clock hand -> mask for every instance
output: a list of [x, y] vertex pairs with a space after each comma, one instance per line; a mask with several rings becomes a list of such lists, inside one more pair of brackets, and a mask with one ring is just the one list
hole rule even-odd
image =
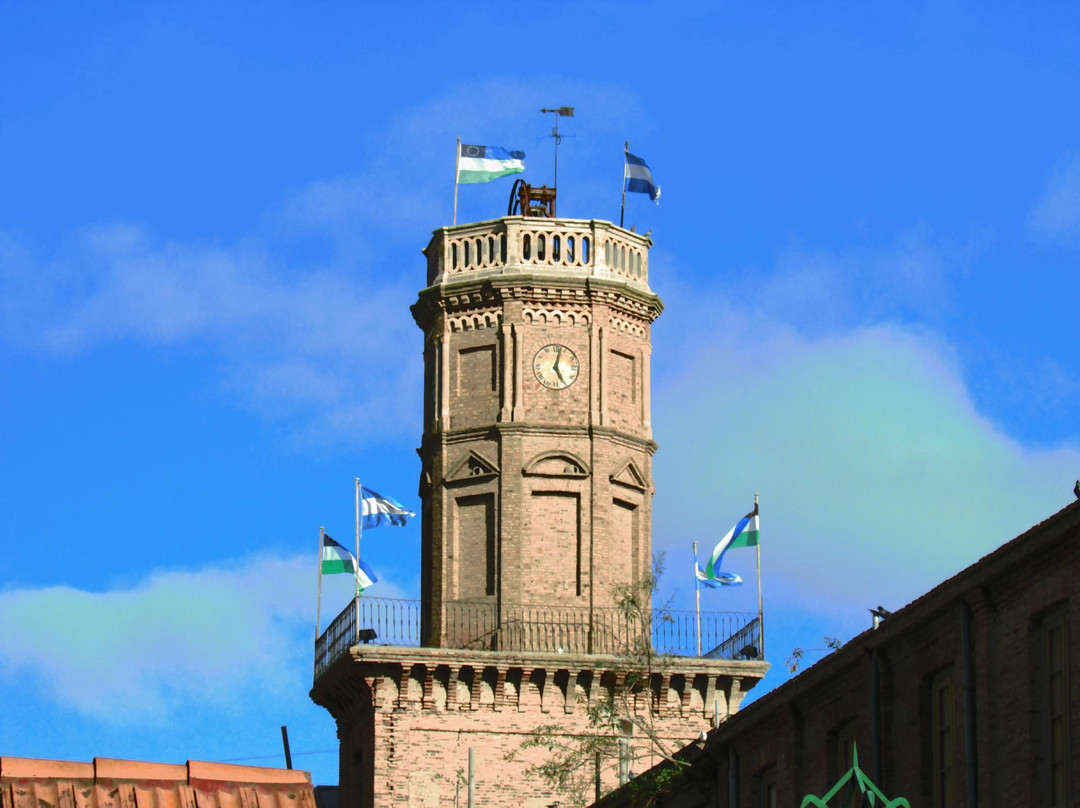
[[554, 371], [562, 383], [565, 385], [567, 384], [565, 379], [559, 367], [557, 362], [553, 367]]

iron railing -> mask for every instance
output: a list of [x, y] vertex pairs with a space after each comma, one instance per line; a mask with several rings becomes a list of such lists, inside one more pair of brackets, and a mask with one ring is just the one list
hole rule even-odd
[[[699, 656], [698, 648], [712, 649], [701, 655], [711, 659], [756, 659], [761, 645], [761, 624], [757, 614], [729, 612], [700, 612], [700, 645], [698, 641], [699, 615], [693, 611], [653, 610], [646, 626], [615, 608], [555, 607], [485, 602], [449, 602], [434, 619], [425, 645], [462, 649], [617, 655], [639, 652], [649, 646], [654, 653], [688, 657]], [[362, 597], [347, 605], [315, 643], [315, 678], [360, 640], [399, 646], [420, 646], [421, 601]]]

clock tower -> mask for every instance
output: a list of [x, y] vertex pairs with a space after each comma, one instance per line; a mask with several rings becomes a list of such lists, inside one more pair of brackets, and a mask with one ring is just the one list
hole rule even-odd
[[[633, 628], [616, 605], [616, 588], [644, 581], [650, 572], [653, 438], [650, 420], [650, 331], [663, 306], [649, 286], [649, 238], [604, 221], [554, 218], [553, 204], [546, 215], [516, 216], [438, 229], [425, 249], [426, 283], [411, 311], [423, 334], [424, 376], [420, 487], [422, 530], [420, 602], [361, 596], [345, 608], [316, 642], [313, 699], [335, 717], [340, 743], [339, 792], [342, 808], [456, 808], [475, 801], [475, 805], [540, 808], [572, 799], [528, 772], [551, 758], [544, 749], [523, 747], [533, 730], [545, 726], [578, 738], [593, 731], [589, 709], [627, 691], [628, 645], [644, 636], [663, 657], [631, 691], [633, 720], [622, 721], [618, 760], [596, 758], [582, 775], [595, 795], [657, 762], [655, 742], [677, 750], [714, 722], [737, 710], [743, 695], [768, 669], [757, 657], [761, 627], [756, 615], [706, 615], [699, 625], [693, 613], [674, 613]], [[642, 715], [652, 729], [646, 738], [636, 736]]]
[[[650, 566], [653, 439], [649, 413], [650, 328], [663, 306], [648, 284], [648, 238], [601, 221], [518, 217], [438, 230], [427, 249], [428, 281], [412, 311], [425, 336], [425, 404], [421, 483], [423, 530], [423, 644], [456, 647], [466, 638], [489, 650], [510, 649], [528, 640], [502, 617], [551, 610], [551, 630], [562, 634], [564, 652], [599, 651], [606, 640], [597, 618], [613, 606], [613, 587], [638, 581]], [[491, 633], [475, 634], [475, 621], [491, 620]], [[555, 612], [574, 617], [558, 623]], [[463, 623], [471, 637], [459, 635]]]

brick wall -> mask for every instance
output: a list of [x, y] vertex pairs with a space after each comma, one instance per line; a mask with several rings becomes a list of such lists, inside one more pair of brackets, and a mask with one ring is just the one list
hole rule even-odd
[[[413, 311], [426, 336], [425, 365], [426, 402], [421, 481], [425, 618], [431, 642], [446, 644], [450, 639], [436, 631], [446, 602], [494, 597], [505, 603], [594, 606], [611, 605], [613, 587], [640, 579], [651, 563], [651, 461], [654, 450], [648, 408], [649, 326], [660, 310], [655, 296], [629, 284], [572, 277], [546, 278], [534, 267], [529, 275], [456, 280], [451, 287], [426, 289]], [[551, 389], [537, 382], [533, 365], [537, 352], [556, 343], [574, 352], [580, 369], [575, 380], [565, 389]], [[483, 522], [479, 503], [491, 501], [494, 520]]]
[[[776, 773], [777, 804], [798, 805], [806, 794], [824, 795], [844, 770], [838, 740], [851, 736], [857, 743], [860, 766], [889, 798], [906, 797], [912, 805], [935, 806], [932, 695], [935, 684], [947, 683], [953, 696], [942, 712], [951, 724], [951, 750], [942, 757], [952, 771], [952, 806], [970, 808], [968, 777], [974, 778], [979, 806], [1047, 805], [1046, 628], [1049, 620], [1065, 624], [1067, 639], [1067, 761], [1069, 797], [1060, 805], [1080, 804], [1080, 620], [1080, 503], [1073, 504], [899, 611], [775, 691], [764, 696], [710, 735], [702, 752], [685, 751], [695, 762], [685, 784], [658, 800], [655, 805], [728, 807], [760, 804], [762, 775]], [[969, 715], [965, 708], [965, 620], [969, 627], [974, 710]], [[636, 804], [629, 794], [619, 794], [604, 803], [608, 806]], [[966, 755], [967, 728], [974, 728], [975, 757]], [[879, 740], [875, 743], [875, 695]], [[737, 800], [728, 799], [733, 786]]]
[[[530, 655], [359, 646], [319, 681], [312, 695], [334, 713], [339, 725], [342, 803], [360, 806], [464, 806], [464, 782], [469, 747], [475, 749], [477, 805], [483, 806], [523, 805], [539, 808], [560, 799], [566, 805], [570, 795], [552, 792], [541, 780], [524, 776], [529, 765], [550, 759], [545, 750], [521, 750], [522, 743], [539, 724], [555, 725], [568, 734], [588, 731], [587, 708], [614, 684], [613, 674], [605, 665], [617, 667], [618, 660], [606, 656]], [[715, 699], [725, 713], [737, 711], [743, 692], [765, 673], [763, 663], [727, 662], [687, 659], [659, 667], [651, 688], [640, 696], [640, 711], [650, 714], [666, 744], [675, 750], [711, 725]], [[640, 737], [632, 741], [633, 771], [640, 772], [659, 761]], [[602, 780], [605, 791], [617, 784], [617, 761], [609, 760], [602, 765]]]

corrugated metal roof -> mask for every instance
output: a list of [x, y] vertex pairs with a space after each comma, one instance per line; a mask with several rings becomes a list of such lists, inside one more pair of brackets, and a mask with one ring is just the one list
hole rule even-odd
[[0, 808], [316, 808], [309, 774], [304, 771], [193, 761], [182, 764], [164, 764], [97, 757], [90, 763], [11, 757], [0, 757]]

